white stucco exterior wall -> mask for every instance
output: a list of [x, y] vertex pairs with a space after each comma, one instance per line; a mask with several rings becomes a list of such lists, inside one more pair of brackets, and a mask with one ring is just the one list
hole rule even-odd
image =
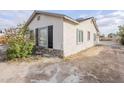
[[[68, 56], [76, 53], [81, 51], [82, 50], [87, 49], [85, 48], [89, 48], [95, 45], [94, 38], [94, 33], [98, 33], [97, 32], [94, 26], [94, 25], [91, 20], [87, 20], [87, 21], [82, 22], [78, 25], [70, 24], [69, 21], [64, 21], [63, 26], [63, 42], [64, 56]], [[76, 39], [76, 30], [78, 29], [83, 31], [83, 43], [77, 44]], [[87, 34], [89, 30], [90, 34], [90, 39], [88, 42], [87, 38]]]
[[[45, 26], [53, 25], [53, 49], [56, 49], [63, 50], [63, 18], [57, 17], [46, 15], [41, 14], [37, 14], [28, 26], [31, 31], [32, 29], [35, 33], [35, 29], [38, 28], [47, 27]], [[40, 16], [40, 20], [38, 22], [37, 17], [38, 16]]]
[[[96, 42], [94, 42], [94, 33], [97, 34], [97, 32], [92, 21], [92, 19], [91, 19], [81, 22], [78, 24], [72, 22], [63, 18], [59, 17], [52, 16], [41, 14], [37, 14], [28, 26], [31, 31], [32, 29], [35, 33], [35, 29], [38, 28], [40, 28], [48, 26], [53, 25], [53, 49], [63, 50], [63, 53], [65, 57], [79, 52], [83, 50], [91, 47], [94, 46]], [[83, 43], [77, 44], [76, 35], [77, 28], [78, 29], [83, 31]], [[87, 33], [90, 32], [90, 39], [88, 42], [87, 37]], [[37, 17], [40, 15], [40, 19], [38, 22]]]

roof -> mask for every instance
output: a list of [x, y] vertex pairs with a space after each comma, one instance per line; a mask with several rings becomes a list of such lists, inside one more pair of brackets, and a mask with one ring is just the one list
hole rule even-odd
[[78, 24], [78, 22], [74, 19], [68, 16], [61, 14], [53, 13], [41, 11], [34, 11], [26, 23], [26, 25], [29, 25], [32, 20], [36, 14], [43, 14], [52, 16], [64, 18], [74, 23]]
[[79, 18], [75, 20], [79, 22], [85, 21], [90, 19], [94, 19], [94, 17], [90, 17], [88, 18], [84, 18], [86, 19], [83, 18]]
[[63, 14], [53, 13], [41, 11], [37, 11], [35, 10], [27, 21], [26, 24], [27, 25], [29, 25], [31, 21], [32, 21], [36, 14], [43, 14], [57, 17], [63, 18], [72, 22], [76, 24], [80, 24], [79, 23], [87, 20], [92, 19], [95, 27], [98, 32], [99, 32], [98, 28], [96, 24], [95, 19], [94, 17], [84, 18], [86, 19], [82, 18], [74, 19], [68, 16]]

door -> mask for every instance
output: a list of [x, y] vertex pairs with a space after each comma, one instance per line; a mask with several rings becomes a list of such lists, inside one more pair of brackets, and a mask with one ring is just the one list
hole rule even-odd
[[38, 45], [43, 47], [48, 48], [48, 27], [43, 27], [45, 28], [40, 28], [38, 31]]

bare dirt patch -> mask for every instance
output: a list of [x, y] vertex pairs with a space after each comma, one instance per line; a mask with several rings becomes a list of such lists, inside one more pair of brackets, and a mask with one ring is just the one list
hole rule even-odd
[[[43, 58], [35, 60], [35, 62], [24, 62], [29, 60], [24, 60], [23, 62], [17, 63], [0, 63], [0, 82], [31, 82], [35, 83], [44, 82], [71, 82], [76, 83], [81, 82], [79, 83], [92, 82], [116, 82], [124, 82], [124, 49], [122, 48], [115, 48], [108, 46], [97, 46], [84, 51], [79, 53], [69, 58], [69, 60], [65, 60], [67, 61], [57, 58]], [[33, 61], [33, 60], [34, 59], [30, 60]]]

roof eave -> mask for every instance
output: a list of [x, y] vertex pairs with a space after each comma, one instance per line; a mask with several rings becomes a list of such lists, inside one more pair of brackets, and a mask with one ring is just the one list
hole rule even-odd
[[34, 11], [25, 24], [27, 27], [29, 25], [32, 20], [33, 16], [34, 17], [36, 13], [36, 11]]
[[94, 17], [90, 17], [85, 19], [79, 20], [77, 19], [76, 21], [80, 22], [78, 23], [85, 21], [92, 19], [94, 19]]
[[73, 22], [77, 24], [80, 22], [77, 22], [77, 21], [66, 16], [64, 16], [64, 18]]
[[96, 32], [100, 32], [96, 23], [95, 19], [91, 19], [93, 20], [93, 25], [94, 23], [95, 29], [98, 31]]

